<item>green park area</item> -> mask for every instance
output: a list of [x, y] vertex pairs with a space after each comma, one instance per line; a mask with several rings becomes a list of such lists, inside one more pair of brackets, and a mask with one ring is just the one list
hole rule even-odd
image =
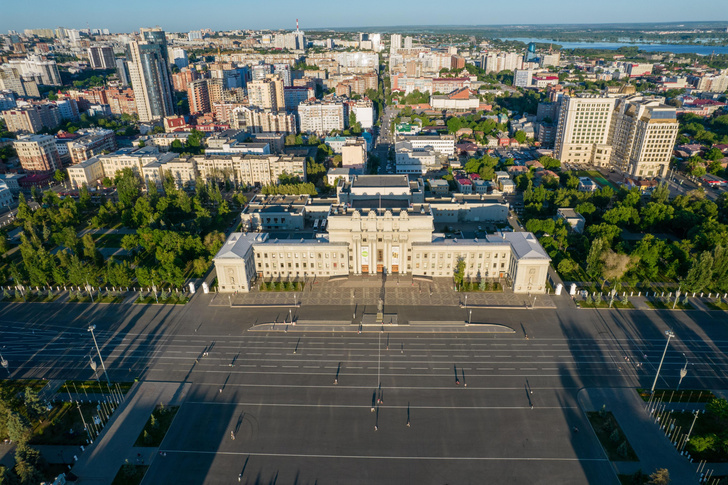
[[[51, 286], [124, 288], [136, 286], [147, 287], [155, 286], [161, 290], [183, 288], [186, 279], [202, 277], [210, 267], [212, 258], [225, 241], [225, 231], [247, 201], [244, 195], [229, 184], [197, 181], [194, 190], [178, 188], [171, 178], [164, 179], [162, 191], [153, 185], [145, 192], [140, 178], [130, 168], [119, 172], [113, 180], [105, 180], [105, 185], [116, 188], [116, 197], [92, 197], [86, 186], [80, 189], [77, 197], [61, 197], [51, 190], [41, 193], [34, 191], [33, 197], [41, 206], [32, 211], [21, 193], [15, 227], [22, 229], [17, 248], [10, 246], [7, 237], [12, 227], [0, 232], [0, 285], [9, 286], [23, 285], [27, 290], [22, 294], [9, 293], [2, 297], [15, 301], [46, 301], [56, 296], [43, 289]], [[95, 294], [95, 302], [113, 303], [120, 301], [120, 294]], [[85, 290], [76, 290], [77, 294], [72, 294], [72, 301], [84, 302], [92, 300]], [[103, 257], [101, 250], [106, 248], [120, 248], [124, 250], [119, 256]]]

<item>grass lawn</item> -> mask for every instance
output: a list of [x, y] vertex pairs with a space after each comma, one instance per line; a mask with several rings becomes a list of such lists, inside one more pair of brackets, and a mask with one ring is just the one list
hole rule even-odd
[[[61, 403], [55, 405], [40, 422], [34, 423], [33, 432], [30, 443], [37, 445], [85, 445], [88, 437], [83, 425], [76, 403]], [[95, 403], [80, 403], [81, 411], [87, 423], [92, 422], [93, 416], [98, 414]]]
[[189, 298], [187, 297], [173, 295], [165, 299], [158, 297], [158, 301], [153, 294], [142, 298], [140, 297], [137, 298], [134, 303], [139, 304], [185, 304], [189, 302]]
[[[719, 419], [710, 413], [700, 414], [695, 422], [690, 439], [686, 447], [694, 461], [706, 460], [707, 462], [720, 463], [728, 462], [728, 455], [722, 449], [720, 437], [725, 435], [728, 431], [728, 423]], [[669, 419], [675, 419], [675, 427], [681, 427], [685, 434], [692, 424], [695, 416], [690, 412], [671, 413]], [[715, 439], [715, 443], [711, 448], [698, 451], [695, 447], [702, 439], [711, 436]]]
[[141, 433], [133, 446], [150, 447], [158, 447], [164, 438], [180, 406], [173, 406], [167, 407], [157, 406], [150, 417]]
[[140, 485], [149, 466], [147, 465], [133, 465], [128, 462], [121, 466], [114, 479], [111, 485]]
[[9, 397], [17, 395], [19, 393], [25, 392], [25, 388], [29, 387], [34, 391], [38, 392], [47, 385], [48, 381], [42, 380], [31, 380], [9, 379], [2, 379], [0, 382], [0, 397]]
[[[712, 401], [715, 397], [711, 391], [707, 390], [702, 390], [688, 389], [677, 391], [669, 389], [656, 389], [654, 395], [656, 399], [661, 399], [665, 402], [706, 403]], [[650, 394], [649, 390], [638, 388], [636, 389], [643, 401], [648, 402], [650, 399]]]
[[715, 302], [705, 302], [706, 306], [712, 310], [728, 310], [728, 305], [726, 302], [722, 301], [719, 301]]
[[[579, 302], [580, 306], [584, 308], [592, 308], [609, 309], [609, 301], [603, 301], [589, 303], [582, 301]], [[624, 302], [619, 300], [615, 300], [612, 305], [612, 308], [623, 309], [633, 309], [634, 305], [630, 301]]]
[[610, 461], [638, 461], [637, 456], [620, 427], [616, 419], [611, 412], [593, 411], [595, 412], [587, 412], [588, 418]]
[[[668, 303], [659, 300], [653, 301], [648, 300], [645, 303], [652, 309], [664, 309], [673, 310], [673, 302]], [[682, 303], [678, 303], [675, 307], [676, 310], [694, 310], [694, 307], [690, 303], [686, 304]]]
[[[61, 387], [58, 392], [61, 393], [66, 393], [69, 391], [73, 393], [81, 393], [106, 394], [110, 394], [106, 382], [93, 380], [89, 380], [87, 381], [66, 381]], [[134, 383], [132, 382], [112, 382], [113, 389], [116, 389], [117, 384], [120, 389], [122, 394], [126, 394], [130, 390]]]
[[104, 234], [95, 239], [95, 243], [97, 248], [121, 248], [121, 240], [127, 234]]
[[59, 296], [58, 294], [54, 294], [50, 296], [46, 294], [35, 294], [37, 293], [26, 294], [25, 299], [21, 297], [15, 297], [14, 292], [10, 292], [8, 296], [2, 295], [0, 297], [1, 301], [18, 303], [27, 302], [51, 302], [56, 300]]
[[110, 295], [94, 296], [93, 301], [89, 295], [80, 296], [74, 295], [73, 297], [69, 298], [69, 302], [74, 303], [122, 303], [125, 298], [121, 296]]

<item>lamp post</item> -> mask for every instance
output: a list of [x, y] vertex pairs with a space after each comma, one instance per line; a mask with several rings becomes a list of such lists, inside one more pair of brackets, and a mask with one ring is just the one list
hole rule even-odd
[[692, 423], [686, 438], [683, 444], [683, 450], [688, 441], [689, 441], [692, 430], [699, 414], [699, 411], [696, 410], [694, 414], [694, 419]]
[[87, 330], [91, 333], [101, 364], [102, 368], [108, 384], [109, 384], [110, 387], [110, 380], [107, 373], [104, 362], [101, 355], [100, 350], [96, 341], [94, 331], [96, 327], [96, 326], [92, 324], [91, 326], [90, 324]]
[[[97, 367], [97, 365], [93, 358], [90, 358], [90, 366], [92, 369], [94, 373], [94, 375], [96, 375]], [[97, 376], [97, 380], [99, 380], [99, 376]]]
[[680, 287], [679, 287], [675, 294], [675, 300], [673, 305], [673, 309], [677, 308], [676, 307], [676, 305], [681, 294]]
[[89, 294], [93, 304], [94, 302], [92, 287], [89, 285], [88, 280], [89, 279], [86, 279], [86, 289], [89, 293]]
[[464, 299], [465, 303], [464, 304], [464, 308], [467, 309], [467, 295], [465, 295]]
[[687, 358], [683, 352], [683, 357], [685, 357], [686, 361], [685, 365], [680, 371], [680, 378], [676, 391], [680, 389], [679, 388], [683, 379], [687, 374], [688, 359]]
[[665, 332], [667, 339], [666, 345], [664, 350], [662, 356], [660, 363], [658, 367], [655, 379], [651, 388], [651, 393], [654, 393], [654, 391], [659, 375], [669, 344], [671, 338], [674, 337], [674, 333], [669, 330]]

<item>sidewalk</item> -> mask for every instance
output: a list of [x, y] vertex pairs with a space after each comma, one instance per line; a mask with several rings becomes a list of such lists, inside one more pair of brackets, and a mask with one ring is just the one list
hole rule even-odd
[[685, 485], [698, 483], [698, 478], [695, 472], [696, 466], [690, 463], [686, 457], [681, 456], [649, 414], [645, 410], [645, 404], [633, 388], [620, 388], [608, 389], [582, 389], [578, 395], [578, 402], [583, 411], [599, 411], [605, 404], [607, 410], [612, 412], [640, 460], [636, 462], [611, 462], [614, 468], [618, 474], [631, 474], [641, 469], [645, 473], [649, 474], [660, 468], [667, 468], [670, 474], [671, 482], [677, 484]]
[[[71, 471], [79, 477], [79, 484], [105, 485], [111, 483], [126, 458], [133, 464], [138, 454], [133, 445], [157, 404], [167, 405], [176, 405], [182, 403], [191, 384], [172, 382], [168, 383], [158, 382], [143, 382], [129, 393], [127, 397], [94, 443], [90, 445]], [[153, 458], [156, 448], [149, 448], [149, 456]], [[145, 460], [146, 465], [150, 462]]]
[[[415, 279], [410, 276], [388, 275], [385, 283], [381, 276], [352, 276], [345, 278], [319, 278], [306, 282], [304, 291], [261, 291], [255, 288], [249, 293], [228, 294], [220, 293], [213, 295], [210, 306], [292, 306], [296, 305], [331, 306], [376, 305], [381, 297], [384, 305], [407, 306], [453, 306], [484, 307], [529, 308], [533, 307], [534, 297], [524, 294], [516, 294], [509, 290], [486, 292], [455, 292], [451, 278]], [[535, 308], [556, 308], [553, 298], [562, 298], [547, 294], [536, 296]]]

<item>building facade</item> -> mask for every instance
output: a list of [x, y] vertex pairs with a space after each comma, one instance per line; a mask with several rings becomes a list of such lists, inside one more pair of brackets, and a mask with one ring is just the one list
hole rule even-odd
[[174, 108], [169, 66], [167, 56], [166, 42], [163, 44], [152, 41], [142, 42], [132, 41], [127, 47], [128, 69], [137, 107], [140, 122], [147, 122], [160, 119], [174, 114]]
[[[317, 236], [279, 240], [264, 233], [233, 233], [214, 259], [220, 292], [249, 291], [254, 278], [282, 280], [301, 280], [306, 278], [353, 275], [408, 274], [419, 276], [451, 278], [460, 261], [465, 263], [464, 276], [470, 280], [497, 279], [510, 283], [515, 293], [545, 293], [547, 272], [550, 259], [533, 234], [521, 232], [492, 235], [477, 239], [450, 239], [434, 232], [435, 216], [429, 204], [414, 201], [420, 197], [413, 192], [407, 176], [358, 176], [349, 183], [340, 181], [338, 201], [330, 206], [326, 214], [326, 233]], [[281, 204], [273, 213], [289, 205]]]
[[61, 160], [56, 145], [56, 141], [54, 137], [49, 135], [33, 135], [22, 137], [12, 143], [17, 153], [21, 165], [25, 171], [32, 173], [50, 173], [61, 168]]

